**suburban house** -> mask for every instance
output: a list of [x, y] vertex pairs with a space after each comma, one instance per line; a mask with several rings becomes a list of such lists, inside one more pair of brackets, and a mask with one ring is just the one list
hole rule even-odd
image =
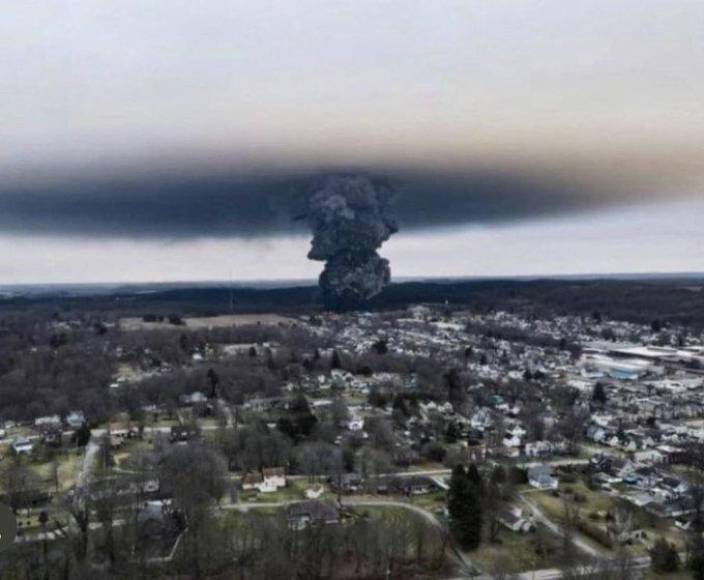
[[317, 499], [321, 497], [326, 489], [321, 485], [316, 485], [305, 490], [305, 495], [307, 499]]
[[181, 395], [179, 398], [180, 403], [187, 406], [194, 405], [207, 402], [207, 396], [203, 393], [199, 391], [195, 391], [194, 393]]
[[274, 492], [281, 488], [286, 487], [286, 477], [284, 468], [280, 467], [276, 468], [265, 468], [260, 472], [248, 472], [243, 475], [241, 481], [242, 489], [246, 491], [255, 489], [262, 493], [269, 493]]
[[300, 530], [310, 526], [331, 525], [339, 523], [339, 511], [334, 505], [317, 500], [309, 500], [290, 505], [287, 511], [288, 521], [290, 528], [296, 530]]
[[139, 431], [136, 427], [128, 428], [119, 424], [111, 424], [108, 431], [110, 435], [110, 439], [111, 447], [115, 449], [121, 447], [127, 439], [130, 439], [138, 435]]
[[40, 417], [35, 419], [34, 423], [36, 427], [45, 427], [56, 426], [61, 427], [61, 418], [57, 415], [53, 415], [51, 416]]
[[358, 492], [364, 487], [364, 480], [359, 474], [353, 473], [345, 473], [338, 476], [330, 477], [328, 481], [332, 490], [337, 493], [342, 493], [349, 494]]
[[529, 533], [535, 531], [535, 524], [532, 516], [524, 514], [520, 508], [509, 509], [507, 508], [501, 512], [499, 519], [500, 523], [510, 530], [517, 533]]
[[562, 442], [556, 443], [549, 441], [533, 441], [525, 444], [524, 451], [525, 456], [530, 458], [541, 457], [546, 457], [565, 453], [566, 449], [566, 445]]
[[435, 487], [434, 483], [430, 478], [422, 476], [411, 476], [413, 477], [404, 478], [402, 482], [402, 487], [405, 494], [410, 496], [413, 495], [424, 495], [432, 492]]
[[286, 487], [287, 483], [286, 479], [285, 470], [282, 466], [275, 468], [264, 468], [262, 471], [262, 483], [257, 487], [260, 492], [265, 493], [274, 492], [281, 488]]
[[170, 442], [185, 442], [197, 438], [199, 434], [199, 428], [195, 425], [177, 425], [170, 428]]
[[549, 465], [542, 465], [533, 466], [529, 468], [527, 472], [528, 481], [530, 485], [538, 489], [557, 489], [558, 485], [558, 479], [552, 476], [552, 467]]
[[13, 450], [19, 455], [28, 455], [32, 453], [33, 447], [33, 443], [29, 439], [25, 438], [18, 438], [13, 441], [12, 446]]
[[79, 411], [73, 411], [67, 415], [66, 420], [66, 424], [73, 429], [77, 429], [81, 427], [86, 421], [83, 412]]
[[263, 480], [261, 472], [247, 472], [241, 476], [241, 485], [243, 490], [246, 491], [257, 489]]

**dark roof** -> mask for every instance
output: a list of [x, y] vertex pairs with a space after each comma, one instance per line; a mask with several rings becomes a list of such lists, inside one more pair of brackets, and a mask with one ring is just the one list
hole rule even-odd
[[339, 519], [338, 509], [334, 505], [324, 502], [316, 500], [309, 500], [290, 505], [288, 509], [288, 515], [289, 519], [294, 519], [306, 517], [314, 521], [328, 522], [335, 521]]
[[264, 478], [277, 476], [281, 477], [285, 476], [285, 467], [272, 467], [270, 468], [263, 468], [262, 473]]
[[242, 484], [254, 484], [261, 483], [263, 479], [261, 472], [248, 472], [242, 475], [241, 480]]
[[679, 486], [681, 482], [676, 478], [667, 476], [662, 478], [661, 483], [661, 484], [666, 486], [668, 487], [675, 488]]
[[528, 477], [536, 479], [542, 477], [552, 477], [552, 466], [542, 464], [529, 467], [527, 471]]

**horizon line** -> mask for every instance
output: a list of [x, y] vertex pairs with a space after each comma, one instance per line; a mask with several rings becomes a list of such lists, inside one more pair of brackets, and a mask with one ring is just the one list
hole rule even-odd
[[[391, 281], [391, 285], [398, 283], [444, 281], [472, 281], [503, 280], [507, 281], [560, 280], [638, 279], [643, 278], [704, 278], [704, 271], [649, 271], [645, 272], [624, 272], [608, 273], [604, 272], [553, 274], [528, 274], [437, 276], [396, 276]], [[22, 282], [0, 283], [0, 289], [39, 287], [49, 288], [72, 287], [106, 287], [117, 288], [135, 286], [216, 286], [245, 288], [251, 285], [266, 285], [270, 287], [280, 284], [285, 286], [302, 285], [317, 285], [317, 278], [257, 278], [236, 281], [223, 279], [207, 279], [156, 281], [130, 281], [126, 282], [108, 281], [78, 282]]]

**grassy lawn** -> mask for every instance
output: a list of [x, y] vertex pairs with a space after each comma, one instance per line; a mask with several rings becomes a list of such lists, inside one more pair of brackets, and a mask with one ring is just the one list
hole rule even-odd
[[51, 462], [47, 462], [43, 463], [32, 463], [28, 465], [29, 468], [42, 482], [47, 483], [52, 480], [52, 472], [53, 468]]
[[39, 512], [35, 510], [28, 515], [25, 510], [20, 510], [16, 517], [18, 530], [25, 531], [37, 531], [41, 526], [39, 519]]
[[13, 440], [17, 438], [36, 436], [36, 432], [30, 426], [24, 425], [17, 425], [7, 430], [6, 437]]
[[151, 449], [151, 444], [145, 440], [132, 439], [127, 441], [123, 446], [113, 453], [113, 458], [115, 462], [115, 467], [120, 470], [125, 470], [129, 471], [130, 468], [129, 461], [132, 456], [141, 452], [147, 451]]
[[400, 472], [407, 471], [415, 472], [426, 471], [434, 471], [447, 470], [447, 467], [443, 463], [433, 462], [425, 462], [421, 463], [414, 464], [403, 470]]
[[179, 421], [175, 418], [169, 418], [165, 415], [161, 415], [157, 421], [148, 420], [146, 423], [146, 427], [156, 429], [169, 427], [168, 428], [179, 425]]
[[241, 503], [249, 502], [256, 503], [272, 503], [281, 502], [302, 500], [306, 499], [304, 491], [310, 485], [304, 482], [297, 481], [290, 482], [288, 486], [271, 493], [261, 493], [255, 490], [243, 491], [238, 498]]
[[369, 505], [363, 506], [353, 506], [344, 508], [347, 515], [351, 516], [353, 518], [370, 518], [375, 519], [387, 517], [391, 517], [403, 515], [408, 512], [404, 508], [397, 506]]
[[439, 490], [431, 493], [412, 497], [410, 502], [411, 504], [433, 512], [443, 509], [446, 505], [445, 492]]
[[[368, 398], [363, 395], [356, 395], [344, 394], [343, 397], [344, 401], [349, 405], [362, 405], [368, 402]], [[329, 393], [321, 393], [322, 396], [329, 396]]]
[[599, 492], [590, 490], [583, 482], [579, 481], [575, 483], [561, 484], [559, 487], [560, 497], [555, 497], [552, 491], [546, 491], [529, 493], [527, 497], [536, 502], [543, 510], [549, 518], [557, 523], [564, 523], [564, 498], [571, 501], [577, 496], [580, 501], [576, 502], [580, 509], [581, 516], [587, 518], [591, 513], [604, 514], [614, 507], [614, 502], [612, 497]]
[[[491, 572], [499, 569], [503, 572], [513, 574], [525, 571], [557, 567], [561, 564], [559, 556], [560, 540], [545, 527], [539, 526], [539, 532], [528, 534], [519, 534], [504, 528], [500, 531], [497, 543], [490, 543], [486, 541], [476, 550], [469, 554], [470, 559], [482, 569]], [[539, 554], [537, 548], [539, 541], [543, 541], [549, 548], [544, 555]]]
[[71, 453], [65, 454], [60, 457], [58, 469], [60, 489], [66, 491], [75, 485], [83, 463], [83, 454]]
[[701, 470], [683, 465], [675, 465], [671, 466], [671, 470], [677, 475], [681, 476], [691, 483], [697, 484], [701, 483], [704, 476]]
[[221, 426], [222, 422], [218, 418], [212, 417], [202, 418], [198, 419], [198, 423], [201, 428], [206, 428], [209, 430], [211, 430]]
[[[59, 487], [61, 491], [65, 491], [71, 488], [76, 482], [77, 478], [82, 466], [83, 458], [83, 453], [72, 450], [57, 455], [56, 459], [58, 466], [58, 475]], [[53, 489], [55, 483], [54, 478], [54, 468], [52, 460], [41, 463], [32, 463], [28, 465], [29, 469], [34, 472], [44, 485]]]
[[[614, 506], [612, 497], [590, 490], [581, 482], [567, 484], [561, 484], [559, 489], [561, 493], [560, 497], [556, 497], [549, 491], [527, 494], [529, 498], [539, 505], [549, 519], [561, 526], [565, 524], [565, 512], [564, 499], [573, 503], [575, 497], [579, 497], [579, 501], [580, 519], [587, 525], [598, 529], [606, 533], [606, 527], [605, 514]], [[578, 532], [581, 539], [598, 550], [609, 550], [609, 548], [586, 534], [582, 532]]]
[[659, 574], [651, 570], [647, 570], [644, 576], [644, 580], [691, 580], [692, 576], [691, 572], [686, 570], [682, 570], [678, 572], [666, 574]]
[[593, 454], [606, 453], [618, 457], [623, 458], [627, 456], [627, 452], [619, 449], [607, 446], [604, 446], [594, 443], [583, 444], [580, 447], [579, 456], [580, 458], [589, 459]]
[[[606, 514], [618, 506], [620, 500], [616, 497], [607, 494], [598, 490], [591, 490], [580, 480], [578, 483], [561, 484], [559, 488], [562, 496], [556, 497], [549, 491], [526, 494], [528, 498], [537, 503], [549, 518], [556, 523], [563, 525], [565, 514], [563, 498], [571, 502], [575, 502], [575, 497], [579, 498], [578, 504], [581, 519], [590, 526], [594, 526], [606, 532], [607, 528]], [[670, 521], [656, 518], [643, 509], [632, 506], [628, 508], [633, 510], [633, 528], [645, 531], [647, 538], [643, 541], [636, 541], [631, 545], [625, 545], [626, 550], [635, 555], [643, 555], [658, 537], [662, 536], [681, 549], [683, 545], [683, 535], [674, 527]], [[609, 549], [582, 533], [583, 538], [601, 549]]]

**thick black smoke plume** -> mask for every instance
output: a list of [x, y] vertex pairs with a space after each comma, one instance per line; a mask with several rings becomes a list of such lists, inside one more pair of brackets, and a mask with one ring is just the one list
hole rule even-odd
[[329, 176], [321, 179], [308, 191], [305, 201], [304, 215], [313, 233], [312, 245], [308, 255], [309, 259], [325, 261], [325, 267], [319, 278], [325, 306], [330, 309], [341, 310], [357, 308], [379, 293], [390, 280], [390, 262], [378, 255], [377, 250], [399, 227], [390, 213], [391, 188], [364, 176]]

